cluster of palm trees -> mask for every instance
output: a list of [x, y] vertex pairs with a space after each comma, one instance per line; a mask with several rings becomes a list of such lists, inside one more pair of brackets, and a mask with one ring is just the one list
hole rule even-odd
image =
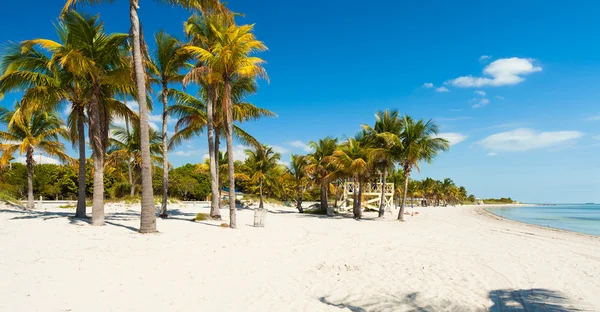
[[[252, 25], [237, 25], [233, 14], [218, 0], [165, 0], [161, 2], [182, 6], [195, 12], [184, 26], [188, 42], [182, 42], [163, 32], [156, 33], [156, 52], [151, 55], [141, 35], [138, 0], [130, 0], [129, 12], [131, 25], [131, 34], [106, 34], [102, 23], [97, 16], [87, 16], [72, 9], [77, 4], [100, 4], [111, 0], [67, 0], [57, 26], [58, 41], [42, 38], [28, 40], [15, 44], [2, 55], [0, 66], [0, 95], [12, 91], [21, 91], [22, 97], [14, 111], [2, 111], [2, 117], [9, 128], [0, 134], [3, 143], [1, 147], [3, 164], [9, 162], [15, 150], [26, 154], [33, 175], [33, 150], [39, 149], [68, 161], [58, 137], [68, 138], [79, 151], [79, 194], [76, 217], [85, 217], [85, 147], [88, 142], [92, 149], [93, 176], [92, 225], [104, 225], [104, 172], [106, 163], [126, 162], [133, 194], [136, 179], [141, 183], [141, 233], [151, 233], [157, 231], [151, 173], [154, 166], [162, 166], [163, 172], [162, 217], [167, 217], [168, 171], [168, 149], [207, 129], [212, 198], [211, 216], [219, 218], [219, 190], [216, 160], [219, 155], [219, 137], [224, 133], [227, 146], [230, 198], [235, 198], [235, 182], [232, 138], [236, 136], [243, 142], [257, 143], [254, 138], [232, 123], [275, 115], [244, 101], [244, 96], [256, 91], [256, 78], [267, 78], [262, 59], [252, 55], [265, 50], [266, 46], [255, 38]], [[161, 134], [150, 128], [149, 120], [152, 98], [149, 93], [153, 84], [160, 88], [159, 99], [163, 105]], [[202, 89], [197, 97], [173, 88], [178, 83], [197, 83]], [[175, 135], [169, 140], [167, 133], [167, 119], [170, 114], [179, 117]], [[69, 106], [70, 114], [64, 126], [56, 112], [65, 101]], [[230, 227], [236, 228], [235, 201], [230, 201]], [[139, 112], [133, 111], [127, 104], [127, 98], [138, 102]], [[115, 123], [125, 120], [126, 127], [115, 128]], [[169, 107], [169, 99], [175, 100], [176, 105]], [[32, 205], [33, 196], [30, 188], [30, 209]], [[89, 129], [86, 139], [85, 126]]]
[[[394, 182], [402, 194], [402, 199], [398, 219], [403, 221], [405, 202], [407, 197], [411, 171], [415, 169], [419, 170], [419, 162], [431, 162], [439, 152], [447, 150], [450, 142], [438, 136], [438, 127], [433, 121], [417, 120], [407, 115], [402, 117], [397, 110], [377, 111], [375, 123], [372, 127], [368, 125], [362, 125], [362, 130], [353, 137], [346, 138], [340, 142], [335, 138], [328, 137], [308, 143], [314, 152], [304, 156], [293, 155], [286, 179], [291, 181], [296, 194], [295, 198], [299, 209], [301, 209], [302, 196], [312, 180], [319, 184], [320, 192], [320, 205], [322, 212], [332, 216], [334, 212], [328, 201], [330, 192], [340, 193], [334, 182], [345, 180], [353, 181], [356, 190], [353, 201], [353, 211], [355, 218], [362, 218], [362, 207], [361, 203], [363, 184], [375, 178], [380, 177], [379, 182], [384, 183], [393, 177], [401, 177]], [[379, 216], [383, 217], [385, 213], [384, 197], [386, 189], [382, 187], [379, 211]]]

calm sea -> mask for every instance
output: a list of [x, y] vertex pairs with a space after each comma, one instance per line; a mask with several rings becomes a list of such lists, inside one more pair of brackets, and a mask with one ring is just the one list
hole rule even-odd
[[502, 207], [489, 207], [488, 211], [506, 218], [522, 222], [539, 225], [596, 235], [600, 235], [600, 205], [596, 204], [563, 204], [559, 205], [511, 207], [512, 206]]

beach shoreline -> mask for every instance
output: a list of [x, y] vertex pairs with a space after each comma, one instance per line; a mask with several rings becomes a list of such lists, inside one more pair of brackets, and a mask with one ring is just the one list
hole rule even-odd
[[[238, 209], [238, 230], [220, 228], [220, 223], [227, 222], [227, 209], [222, 209], [223, 221], [191, 222], [196, 213], [209, 211], [205, 205], [185, 206], [172, 203], [170, 220], [157, 219], [158, 234], [142, 235], [135, 232], [139, 225], [139, 205], [109, 204], [105, 207], [107, 226], [93, 227], [82, 221], [69, 218], [73, 209], [50, 208], [43, 211], [24, 211], [2, 205], [0, 209], [0, 281], [0, 310], [57, 311], [138, 311], [202, 309], [216, 311], [412, 311], [416, 310], [503, 311], [518, 305], [530, 309], [600, 311], [600, 286], [596, 282], [600, 274], [600, 241], [597, 237], [525, 224], [496, 216], [479, 206], [433, 207], [410, 207], [405, 222], [397, 222], [397, 209], [382, 220], [376, 218], [377, 213], [366, 212], [364, 220], [356, 221], [344, 213], [334, 217], [300, 214], [292, 207], [270, 205], [265, 228], [253, 228], [253, 209]], [[97, 304], [90, 307], [91, 294]]]

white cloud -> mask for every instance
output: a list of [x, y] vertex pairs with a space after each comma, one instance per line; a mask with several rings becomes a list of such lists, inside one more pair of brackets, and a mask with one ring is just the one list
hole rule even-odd
[[584, 134], [578, 131], [535, 132], [535, 130], [526, 128], [522, 128], [514, 130], [495, 134], [489, 136], [478, 142], [481, 145], [485, 148], [494, 151], [524, 151], [549, 147], [555, 146], [563, 144], [568, 144], [584, 136]]
[[480, 56], [479, 60], [480, 62], [484, 62], [488, 61], [491, 57], [490, 55], [484, 55]]
[[450, 90], [444, 86], [442, 86], [437, 88], [434, 90], [437, 92], [450, 92]]
[[450, 84], [457, 87], [471, 87], [494, 86], [514, 85], [526, 80], [521, 76], [542, 71], [542, 67], [534, 65], [535, 60], [531, 59], [513, 57], [514, 58], [499, 59], [491, 63], [484, 68], [483, 73], [492, 78], [484, 77], [462, 76], [449, 81]]
[[422, 87], [425, 88], [432, 88], [434, 87], [433, 83], [424, 83]]
[[485, 98], [481, 98], [483, 99], [477, 100], [479, 101], [472, 106], [474, 108], [480, 108], [489, 104], [490, 103], [489, 99]]
[[600, 135], [597, 135], [595, 136], [590, 137], [594, 140], [600, 140]]
[[125, 101], [126, 105], [132, 110], [136, 112], [140, 111], [139, 110], [139, 103], [136, 101]]
[[198, 155], [202, 155], [204, 151], [192, 149], [190, 150], [180, 150], [175, 152], [174, 155], [180, 156], [187, 157]]
[[297, 140], [293, 141], [287, 142], [287, 144], [293, 147], [301, 149], [306, 152], [311, 152], [312, 150], [312, 148], [306, 143], [299, 140]]
[[247, 157], [245, 153], [246, 147], [242, 145], [234, 145], [233, 148], [233, 152], [234, 160], [237, 161], [244, 161]]
[[480, 90], [473, 92], [477, 95], [483, 96], [484, 97], [486, 96], [486, 92], [481, 90]]
[[464, 135], [460, 133], [455, 133], [450, 132], [446, 133], [440, 133], [435, 137], [443, 138], [449, 141], [450, 145], [452, 146], [461, 142], [462, 142], [467, 139], [467, 136]]
[[504, 97], [502, 96], [497, 95], [496, 97], [495, 95], [495, 98], [500, 100], [504, 100]]
[[494, 152], [491, 152], [487, 153], [487, 156], [494, 157], [492, 156], [497, 156], [498, 154]]
[[[36, 164], [53, 164], [57, 165], [61, 162], [57, 159], [45, 156], [43, 154], [41, 155], [38, 153], [34, 153], [34, 157], [33, 157]], [[26, 164], [26, 157], [24, 156], [20, 156], [15, 159], [15, 162]]]
[[284, 154], [289, 154], [290, 152], [290, 150], [286, 148], [281, 146], [274, 145], [272, 146], [271, 146], [275, 152], [279, 153], [283, 155]]

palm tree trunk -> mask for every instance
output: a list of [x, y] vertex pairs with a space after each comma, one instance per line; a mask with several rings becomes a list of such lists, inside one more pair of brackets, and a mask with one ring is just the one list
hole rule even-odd
[[28, 187], [28, 194], [27, 209], [33, 209], [34, 207], [33, 181], [34, 171], [34, 170], [33, 147], [32, 149], [31, 147], [27, 149], [26, 156], [27, 171]]
[[149, 134], [148, 111], [146, 96], [146, 89], [145, 72], [142, 60], [140, 30], [137, 1], [130, 0], [130, 16], [133, 46], [133, 54], [135, 78], [139, 105], [140, 125], [140, 145], [142, 162], [141, 169], [142, 187], [141, 212], [140, 233], [151, 233], [156, 232], [156, 215], [154, 205], [151, 170], [150, 165]]
[[260, 209], [264, 208], [263, 199], [263, 181], [264, 180], [260, 179], [259, 186], [259, 195], [260, 193], [259, 207]]
[[303, 193], [301, 186], [298, 186], [296, 190], [297, 192], [297, 203], [296, 207], [299, 211], [301, 213], [305, 212], [304, 211], [302, 207], [302, 203]]
[[228, 166], [229, 188], [229, 196], [230, 218], [230, 228], [237, 228], [236, 221], [235, 190], [234, 163], [234, 154], [232, 140], [232, 134], [233, 130], [232, 123], [232, 117], [231, 94], [231, 83], [230, 79], [225, 79], [224, 83], [225, 85], [225, 97], [223, 103], [223, 110], [225, 114], [225, 123], [226, 139], [228, 158]]
[[79, 161], [78, 180], [78, 198], [76, 211], [75, 218], [86, 218], [86, 159], [85, 130], [84, 121], [85, 123], [84, 107], [81, 105], [74, 105], [78, 111], [78, 118], [77, 122], [78, 132]]
[[163, 81], [162, 90], [163, 113], [162, 120], [162, 134], [163, 174], [163, 190], [161, 207], [160, 218], [167, 218], [168, 216], [167, 210], [168, 190], [169, 171], [168, 170], [169, 165], [168, 158], [168, 146], [167, 125], [168, 117], [167, 113], [168, 105], [168, 92], [167, 83]]
[[403, 221], [404, 221], [404, 211], [405, 203], [407, 195], [407, 191], [410, 173], [410, 169], [408, 168], [404, 168], [405, 176], [405, 183], [404, 192], [398, 217], [398, 220]]
[[[216, 186], [217, 192], [219, 196], [219, 200], [217, 200], [217, 206], [219, 210], [221, 209], [221, 205], [220, 194], [222, 186], [222, 182], [220, 168], [221, 165], [220, 160], [220, 132], [219, 128], [215, 128], [214, 131], [214, 142], [215, 146], [214, 148], [216, 177]], [[212, 103], [216, 103], [217, 99], [215, 98], [214, 102]]]
[[[128, 179], [130, 187], [130, 197], [133, 197], [135, 194], [135, 187], [133, 179], [132, 168], [132, 162], [131, 157], [128, 161], [127, 165], [128, 173]], [[128, 139], [129, 137], [130, 139], [129, 119], [128, 117], [125, 117], [125, 127]], [[126, 102], [126, 99], [124, 99], [124, 102]]]
[[377, 216], [381, 218], [384, 217], [385, 209], [385, 186], [387, 171], [384, 167], [381, 179], [381, 193], [379, 211]]
[[324, 182], [322, 182], [321, 185], [321, 213], [327, 213], [327, 215], [329, 210], [328, 203], [327, 184]]
[[359, 186], [357, 204], [357, 214], [354, 216], [358, 219], [362, 218], [362, 202], [363, 182], [363, 177], [359, 177]]
[[355, 219], [360, 219], [362, 214], [358, 200], [358, 193], [357, 193], [359, 188], [358, 184], [358, 178], [354, 176], [353, 180], [354, 184], [353, 197], [353, 214]]
[[211, 93], [216, 92], [212, 89], [208, 96], [207, 107], [207, 123], [209, 158], [209, 166], [211, 185], [211, 203], [210, 216], [214, 219], [221, 219], [220, 208], [220, 194], [218, 176], [218, 165], [217, 160], [218, 154], [218, 150], [216, 150], [216, 143], [214, 135], [215, 134], [213, 121], [214, 115], [214, 98]]
[[88, 110], [90, 136], [90, 143], [92, 147], [92, 154], [94, 170], [93, 179], [93, 191], [92, 218], [91, 225], [98, 226], [104, 225], [104, 180], [104, 150], [103, 146], [101, 120], [100, 122], [99, 100], [100, 88], [97, 83], [92, 86], [91, 99]]

